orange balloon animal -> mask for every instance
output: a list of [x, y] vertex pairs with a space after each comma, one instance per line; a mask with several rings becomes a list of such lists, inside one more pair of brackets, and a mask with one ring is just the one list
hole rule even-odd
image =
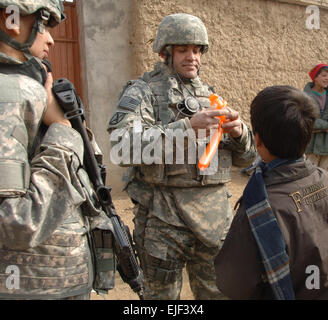
[[[215, 131], [208, 145], [207, 146], [205, 151], [201, 157], [198, 163], [198, 166], [200, 170], [205, 170], [209, 165], [211, 161], [214, 156], [219, 145], [222, 137], [223, 131], [221, 124], [226, 121], [226, 117], [224, 116], [219, 116], [220, 122], [219, 128]], [[227, 106], [227, 101], [215, 94], [211, 94], [209, 98], [212, 107], [216, 109], [221, 109]]]

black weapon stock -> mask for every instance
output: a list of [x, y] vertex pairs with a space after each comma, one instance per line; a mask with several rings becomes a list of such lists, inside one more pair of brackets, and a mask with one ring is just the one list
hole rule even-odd
[[73, 128], [81, 134], [84, 144], [84, 165], [97, 194], [98, 200], [107, 216], [111, 219], [114, 229], [115, 249], [115, 253], [118, 263], [118, 270], [124, 282], [128, 284], [134, 292], [136, 292], [141, 300], [143, 300], [143, 274], [138, 264], [132, 245], [131, 237], [127, 226], [125, 226], [115, 210], [110, 193], [112, 187], [106, 187], [103, 182], [100, 168], [93, 151], [86, 128], [83, 123], [84, 117], [84, 111], [82, 101], [76, 93], [74, 86], [69, 80], [63, 78], [55, 80], [52, 89], [57, 101], [64, 112], [66, 118], [70, 120]]

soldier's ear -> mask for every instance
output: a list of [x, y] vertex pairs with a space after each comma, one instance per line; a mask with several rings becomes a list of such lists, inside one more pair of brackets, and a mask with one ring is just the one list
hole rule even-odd
[[172, 45], [168, 45], [164, 47], [159, 54], [161, 58], [163, 58], [165, 60], [169, 58], [172, 54], [173, 47]]
[[165, 64], [168, 65], [170, 64], [170, 59], [172, 55], [172, 46], [167, 46], [163, 48], [159, 54], [162, 59], [163, 59]]
[[165, 60], [167, 56], [167, 52], [164, 48], [159, 54], [159, 56], [164, 60]]
[[12, 18], [13, 13], [6, 13], [6, 11], [7, 10], [3, 9], [1, 10], [0, 11], [0, 26], [1, 30], [11, 36], [16, 36], [20, 34], [20, 17], [19, 15], [18, 22], [13, 19]]

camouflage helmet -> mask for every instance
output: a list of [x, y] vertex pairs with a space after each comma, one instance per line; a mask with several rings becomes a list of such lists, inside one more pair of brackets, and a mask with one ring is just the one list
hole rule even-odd
[[158, 28], [158, 32], [153, 45], [153, 52], [160, 53], [165, 46], [170, 45], [181, 45], [190, 44], [199, 45], [203, 46], [203, 52], [207, 51], [209, 43], [208, 42], [208, 37], [206, 28], [202, 21], [197, 17], [187, 14], [183, 13], [179, 13], [166, 16], [161, 22]]
[[63, 12], [64, 8], [61, 0], [0, 0], [0, 8], [5, 8], [12, 5], [19, 7], [19, 12], [21, 16], [31, 15], [43, 9], [50, 14], [48, 22], [48, 26], [53, 27], [64, 20], [66, 18]]

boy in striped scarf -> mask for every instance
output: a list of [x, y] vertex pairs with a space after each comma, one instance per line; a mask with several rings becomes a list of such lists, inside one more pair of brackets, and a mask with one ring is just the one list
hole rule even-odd
[[239, 207], [223, 246], [215, 260], [215, 264], [218, 288], [231, 299], [276, 299], [281, 300], [304, 299], [328, 299], [328, 172], [315, 166], [303, 156], [310, 139], [315, 120], [318, 116], [318, 110], [313, 99], [300, 90], [289, 86], [273, 86], [265, 89], [258, 94], [251, 104], [251, 121], [257, 149], [263, 161], [259, 163], [249, 181], [239, 202]]

